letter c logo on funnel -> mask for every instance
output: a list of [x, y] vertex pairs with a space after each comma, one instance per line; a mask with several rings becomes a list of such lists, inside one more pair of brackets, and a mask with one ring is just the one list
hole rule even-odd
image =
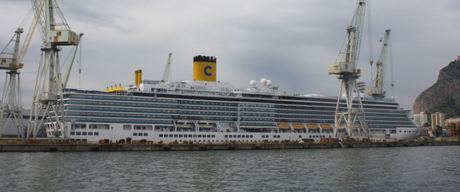
[[208, 69], [212, 69], [212, 67], [211, 66], [207, 66], [204, 68], [204, 72], [206, 76], [211, 76], [212, 74], [213, 73], [208, 73], [207, 71]]

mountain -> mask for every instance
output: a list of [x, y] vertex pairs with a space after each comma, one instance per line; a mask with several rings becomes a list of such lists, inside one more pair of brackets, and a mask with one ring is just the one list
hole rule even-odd
[[446, 118], [460, 117], [460, 61], [456, 60], [451, 62], [447, 66], [440, 70], [437, 82], [430, 87], [424, 91], [417, 97], [413, 106], [414, 115], [421, 112], [425, 112], [429, 114], [434, 113], [438, 111], [446, 114]]

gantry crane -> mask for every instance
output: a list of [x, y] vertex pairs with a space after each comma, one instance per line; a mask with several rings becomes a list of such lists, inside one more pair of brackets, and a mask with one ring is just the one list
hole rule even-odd
[[[357, 132], [363, 131], [363, 135], [368, 136], [368, 127], [365, 121], [365, 116], [360, 94], [357, 84], [357, 79], [361, 76], [360, 71], [357, 67], [360, 48], [366, 8], [366, 0], [359, 0], [351, 23], [347, 28], [347, 35], [340, 51], [334, 63], [328, 65], [328, 74], [333, 75], [338, 75], [338, 78], [341, 82], [341, 86], [339, 90], [336, 107], [334, 129], [334, 137], [337, 137], [338, 128], [339, 129], [347, 128], [348, 136], [352, 136], [357, 127]], [[345, 96], [346, 108], [341, 107], [341, 102], [342, 90]], [[354, 98], [356, 93], [356, 101]]]
[[[15, 34], [3, 51], [0, 54], [0, 69], [7, 70], [2, 98], [2, 102], [0, 108], [0, 136], [2, 136], [4, 131], [8, 125], [11, 119], [12, 125], [16, 131], [18, 137], [21, 138], [23, 137], [23, 128], [22, 121], [23, 117], [22, 112], [22, 107], [20, 85], [20, 70], [23, 66], [19, 61], [19, 51], [20, 37], [23, 32], [23, 28], [18, 28], [15, 32]], [[13, 53], [8, 53], [7, 49], [12, 42], [14, 42], [14, 49]]]
[[171, 59], [172, 53], [169, 53], [169, 55], [165, 69], [162, 80], [163, 83], [168, 83], [169, 81], [170, 75], [170, 71]]
[[[32, 5], [34, 9], [34, 18], [39, 25], [39, 30], [43, 43], [42, 50], [35, 87], [30, 115], [29, 124], [27, 132], [27, 137], [36, 137], [40, 126], [44, 120], [47, 120], [46, 131], [48, 137], [66, 137], [65, 133], [64, 118], [64, 110], [62, 92], [66, 85], [69, 73], [62, 77], [60, 67], [59, 53], [61, 49], [60, 46], [78, 46], [80, 39], [83, 34], [78, 35], [70, 29], [58, 5], [55, 0], [32, 0]], [[60, 18], [59, 22], [56, 21], [55, 14]], [[42, 5], [43, 11], [39, 10]]]
[[383, 91], [384, 81], [385, 74], [388, 57], [389, 43], [390, 33], [391, 29], [387, 29], [386, 31], [385, 29], [385, 35], [383, 41], [383, 46], [380, 54], [379, 59], [376, 63], [376, 68], [374, 76], [373, 74], [373, 79], [371, 79], [371, 85], [374, 87], [370, 87], [366, 88], [366, 93], [371, 96], [377, 99], [380, 99], [385, 97], [385, 91]]

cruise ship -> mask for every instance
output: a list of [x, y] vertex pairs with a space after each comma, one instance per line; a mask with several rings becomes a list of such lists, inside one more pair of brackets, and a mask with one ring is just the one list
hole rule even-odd
[[[324, 138], [332, 138], [337, 97], [329, 97], [318, 95], [311, 95], [289, 94], [272, 85], [271, 80], [261, 79], [259, 86], [255, 80], [251, 80], [249, 88], [235, 89], [232, 84], [216, 81], [216, 57], [198, 55], [193, 58], [194, 72], [193, 79], [175, 82], [165, 82], [161, 80], [142, 80], [142, 70], [136, 71], [135, 76], [135, 84], [126, 86], [124, 90], [120, 84], [104, 91], [97, 91], [70, 89], [64, 89], [63, 96], [65, 111], [65, 130], [56, 130], [53, 122], [45, 123], [47, 136], [53, 138], [58, 137], [80, 141], [93, 141], [108, 140], [112, 142], [139, 140], [166, 143], [175, 142], [179, 143], [192, 142], [204, 143], [237, 142], [268, 142], [285, 141], [316, 142]], [[423, 129], [416, 126], [408, 116], [410, 111], [400, 108], [394, 99], [381, 99], [377, 100], [370, 97], [363, 97], [363, 104], [371, 140], [390, 140], [415, 139], [419, 137]], [[347, 134], [345, 129], [338, 129], [339, 136]], [[346, 111], [345, 99], [340, 106]]]

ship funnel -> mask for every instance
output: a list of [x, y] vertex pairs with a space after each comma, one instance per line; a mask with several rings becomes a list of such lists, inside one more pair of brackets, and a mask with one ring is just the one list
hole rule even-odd
[[138, 82], [138, 75], [139, 71], [137, 69], [135, 72], [135, 80], [134, 78], [135, 82], [135, 86], [136, 85], [140, 84]]
[[135, 85], [139, 85], [140, 84], [142, 80], [141, 81], [142, 77], [142, 70], [138, 69], [140, 70], [136, 70], [135, 73]]
[[199, 55], [194, 57], [194, 74], [193, 79], [199, 81], [207, 81], [216, 82], [216, 57]]
[[138, 75], [138, 81], [137, 79], [138, 82], [138, 86], [142, 81], [142, 70], [139, 69], [138, 72], [139, 70]]

